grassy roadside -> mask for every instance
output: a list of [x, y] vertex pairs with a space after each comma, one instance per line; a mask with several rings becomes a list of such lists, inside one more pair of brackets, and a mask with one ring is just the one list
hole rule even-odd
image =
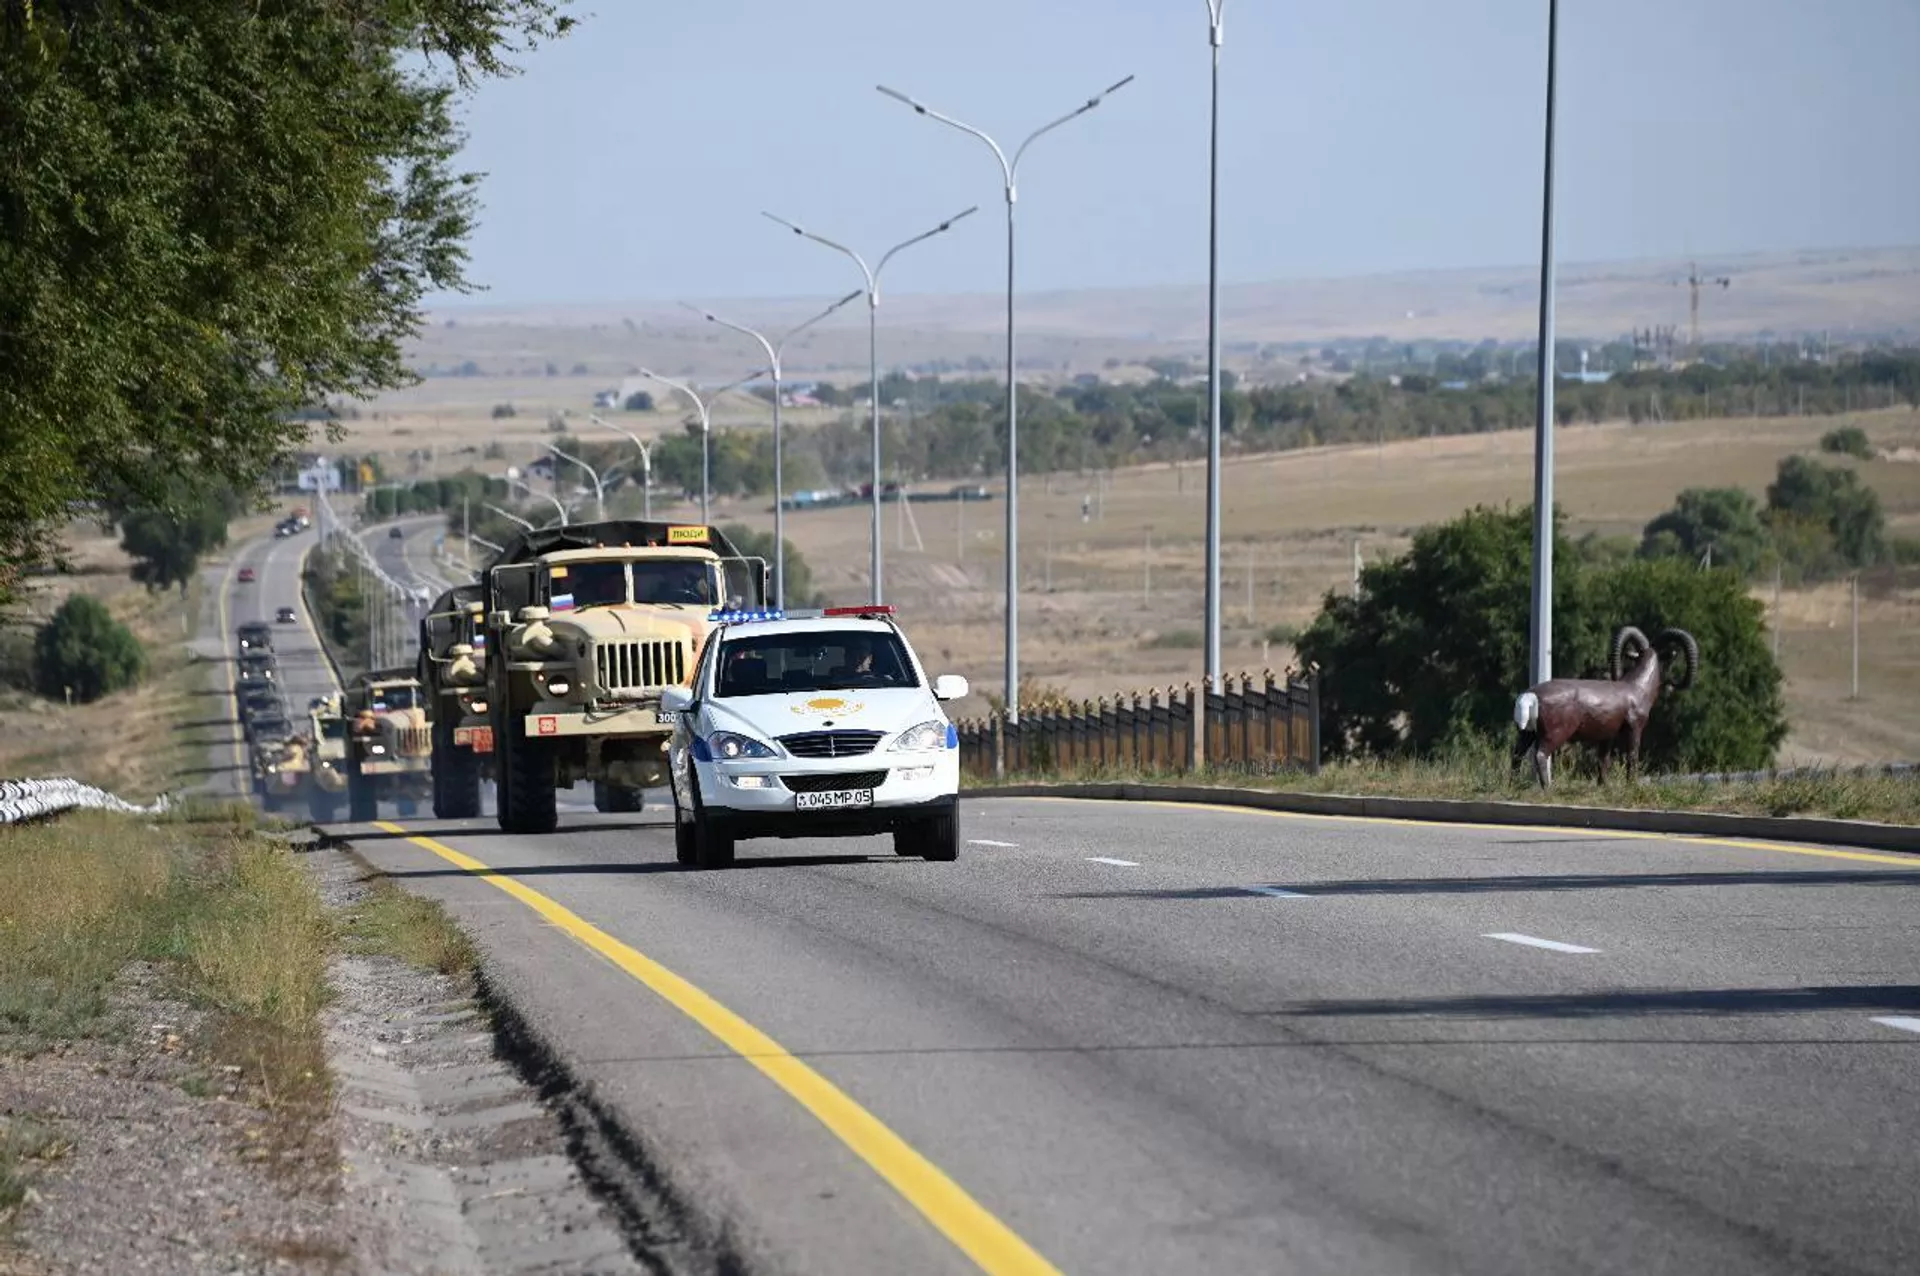
[[[1920, 780], [1910, 777], [1832, 772], [1718, 783], [1652, 776], [1629, 786], [1617, 769], [1606, 786], [1564, 767], [1556, 773], [1553, 789], [1543, 790], [1517, 777], [1503, 756], [1464, 753], [1440, 760], [1384, 763], [1346, 763], [1327, 766], [1317, 776], [1288, 772], [1268, 774], [1219, 767], [1201, 777], [1180, 773], [1090, 769], [1013, 777], [1017, 782], [1198, 784], [1285, 792], [1479, 801], [1503, 801], [1653, 810], [1706, 811], [1772, 816], [1816, 816], [1920, 826]], [[984, 787], [991, 781], [968, 778], [965, 787]]]
[[[0, 830], [0, 1053], [24, 1059], [88, 1040], [106, 1045], [128, 1041], [141, 1027], [126, 1007], [129, 976], [150, 971], [154, 992], [190, 1007], [193, 1025], [178, 1046], [192, 1068], [179, 1084], [191, 1096], [228, 1092], [265, 1112], [258, 1139], [243, 1155], [271, 1172], [326, 1183], [337, 1173], [337, 1157], [322, 1130], [332, 1097], [320, 1015], [329, 1000], [328, 962], [336, 953], [379, 953], [450, 974], [471, 968], [474, 950], [438, 907], [381, 882], [352, 910], [329, 911], [309, 874], [284, 845], [262, 836], [245, 804], [187, 804], [164, 818], [142, 818], [83, 812], [46, 824]], [[70, 1147], [50, 1124], [24, 1114], [0, 1119], [0, 1228], [23, 1201], [32, 1176]]]

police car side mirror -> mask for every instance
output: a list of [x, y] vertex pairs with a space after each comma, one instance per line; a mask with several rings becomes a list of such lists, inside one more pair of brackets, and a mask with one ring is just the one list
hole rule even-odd
[[674, 685], [663, 689], [661, 697], [660, 709], [670, 712], [684, 712], [691, 708], [694, 703], [694, 695], [690, 688]]
[[951, 701], [965, 698], [969, 693], [969, 684], [966, 677], [948, 674], [937, 677], [934, 682], [933, 693], [936, 699], [942, 701]]

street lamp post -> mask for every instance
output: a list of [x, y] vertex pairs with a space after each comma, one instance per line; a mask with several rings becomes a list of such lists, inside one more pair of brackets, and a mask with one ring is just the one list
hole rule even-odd
[[757, 331], [696, 307], [687, 306], [709, 321], [753, 338], [761, 345], [768, 357], [773, 389], [773, 421], [775, 504], [774, 603], [775, 609], [784, 609], [784, 557], [785, 553], [782, 406], [781, 399], [782, 373], [782, 355], [787, 342], [795, 336], [827, 318], [862, 294], [857, 290], [847, 294], [804, 322], [789, 330], [775, 341]]
[[887, 250], [871, 269], [860, 254], [845, 245], [809, 231], [769, 212], [762, 214], [798, 235], [838, 251], [852, 260], [861, 271], [866, 283], [865, 294], [869, 302], [870, 397], [871, 421], [871, 492], [870, 569], [871, 603], [883, 602], [881, 514], [882, 495], [881, 420], [878, 394], [877, 317], [879, 278], [889, 260], [904, 249], [945, 232], [955, 223], [977, 211], [977, 204], [947, 219], [932, 229], [904, 241]]
[[1542, 252], [1536, 434], [1530, 652], [1532, 682], [1536, 685], [1552, 678], [1552, 616], [1554, 524], [1553, 510], [1555, 338], [1554, 334], [1555, 268], [1553, 239], [1554, 221], [1554, 153], [1557, 40], [1557, 0], [1548, 0], [1548, 24], [1542, 234]]
[[1043, 135], [1096, 108], [1107, 97], [1132, 81], [1131, 74], [1090, 98], [1074, 110], [1032, 132], [1008, 158], [1006, 152], [984, 131], [935, 111], [904, 94], [884, 86], [876, 86], [880, 92], [907, 105], [917, 113], [973, 136], [988, 146], [999, 163], [1003, 177], [1007, 219], [1006, 356], [1007, 368], [1007, 471], [1005, 625], [1006, 720], [1010, 723], [1018, 722], [1018, 557], [1017, 380], [1015, 327], [1015, 230], [1016, 180], [1019, 163], [1028, 148]]
[[643, 469], [643, 519], [651, 522], [651, 466], [650, 447], [635, 434], [619, 426], [613, 424], [593, 414], [589, 414], [588, 420], [627, 438], [640, 452]]
[[553, 504], [558, 512], [560, 526], [568, 526], [568, 512], [564, 504], [551, 494], [539, 491], [523, 479], [509, 477], [508, 482], [521, 488], [530, 498], [535, 497], [546, 500]]
[[594, 485], [596, 498], [596, 517], [600, 522], [605, 520], [604, 487], [598, 471], [584, 461], [550, 444], [548, 449], [555, 455], [575, 465], [587, 473]]
[[503, 508], [488, 502], [483, 502], [486, 508], [503, 517], [518, 524], [526, 530], [534, 530], [534, 524], [530, 521]]
[[1222, 589], [1220, 544], [1222, 513], [1221, 490], [1222, 387], [1219, 285], [1219, 98], [1224, 0], [1208, 0], [1212, 67], [1210, 132], [1208, 382], [1209, 412], [1206, 509], [1205, 590], [1205, 680], [1208, 693], [1222, 693], [1221, 616]]
[[722, 387], [704, 398], [689, 384], [666, 377], [643, 367], [640, 371], [640, 375], [682, 393], [694, 404], [701, 424], [702, 440], [702, 488], [701, 507], [703, 524], [710, 524], [710, 463], [711, 407], [720, 395], [750, 383], [766, 373], [765, 369], [757, 370], [748, 376]]

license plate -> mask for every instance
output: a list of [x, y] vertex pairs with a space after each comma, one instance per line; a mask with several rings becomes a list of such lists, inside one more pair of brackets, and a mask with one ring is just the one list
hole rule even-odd
[[796, 810], [865, 808], [872, 806], [874, 798], [872, 789], [819, 792], [803, 792], [795, 795]]
[[454, 740], [455, 746], [468, 746], [478, 753], [491, 753], [493, 748], [492, 728], [488, 726], [455, 728]]
[[680, 716], [677, 711], [655, 710], [655, 720], [657, 724], [673, 725], [678, 723]]

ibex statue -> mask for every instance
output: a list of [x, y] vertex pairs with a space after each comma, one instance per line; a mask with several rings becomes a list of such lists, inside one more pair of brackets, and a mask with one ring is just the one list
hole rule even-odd
[[1531, 751], [1536, 777], [1543, 788], [1551, 783], [1551, 757], [1570, 741], [1596, 746], [1600, 782], [1605, 783], [1608, 764], [1614, 750], [1623, 746], [1630, 780], [1637, 772], [1641, 738], [1660, 692], [1664, 673], [1658, 647], [1677, 647], [1686, 667], [1672, 689], [1681, 691], [1691, 685], [1699, 665], [1698, 643], [1688, 632], [1675, 628], [1663, 630], [1654, 644], [1638, 629], [1630, 626], [1619, 630], [1613, 641], [1610, 670], [1613, 680], [1556, 679], [1543, 682], [1520, 694], [1515, 706], [1515, 721], [1521, 732], [1512, 757], [1515, 765]]

